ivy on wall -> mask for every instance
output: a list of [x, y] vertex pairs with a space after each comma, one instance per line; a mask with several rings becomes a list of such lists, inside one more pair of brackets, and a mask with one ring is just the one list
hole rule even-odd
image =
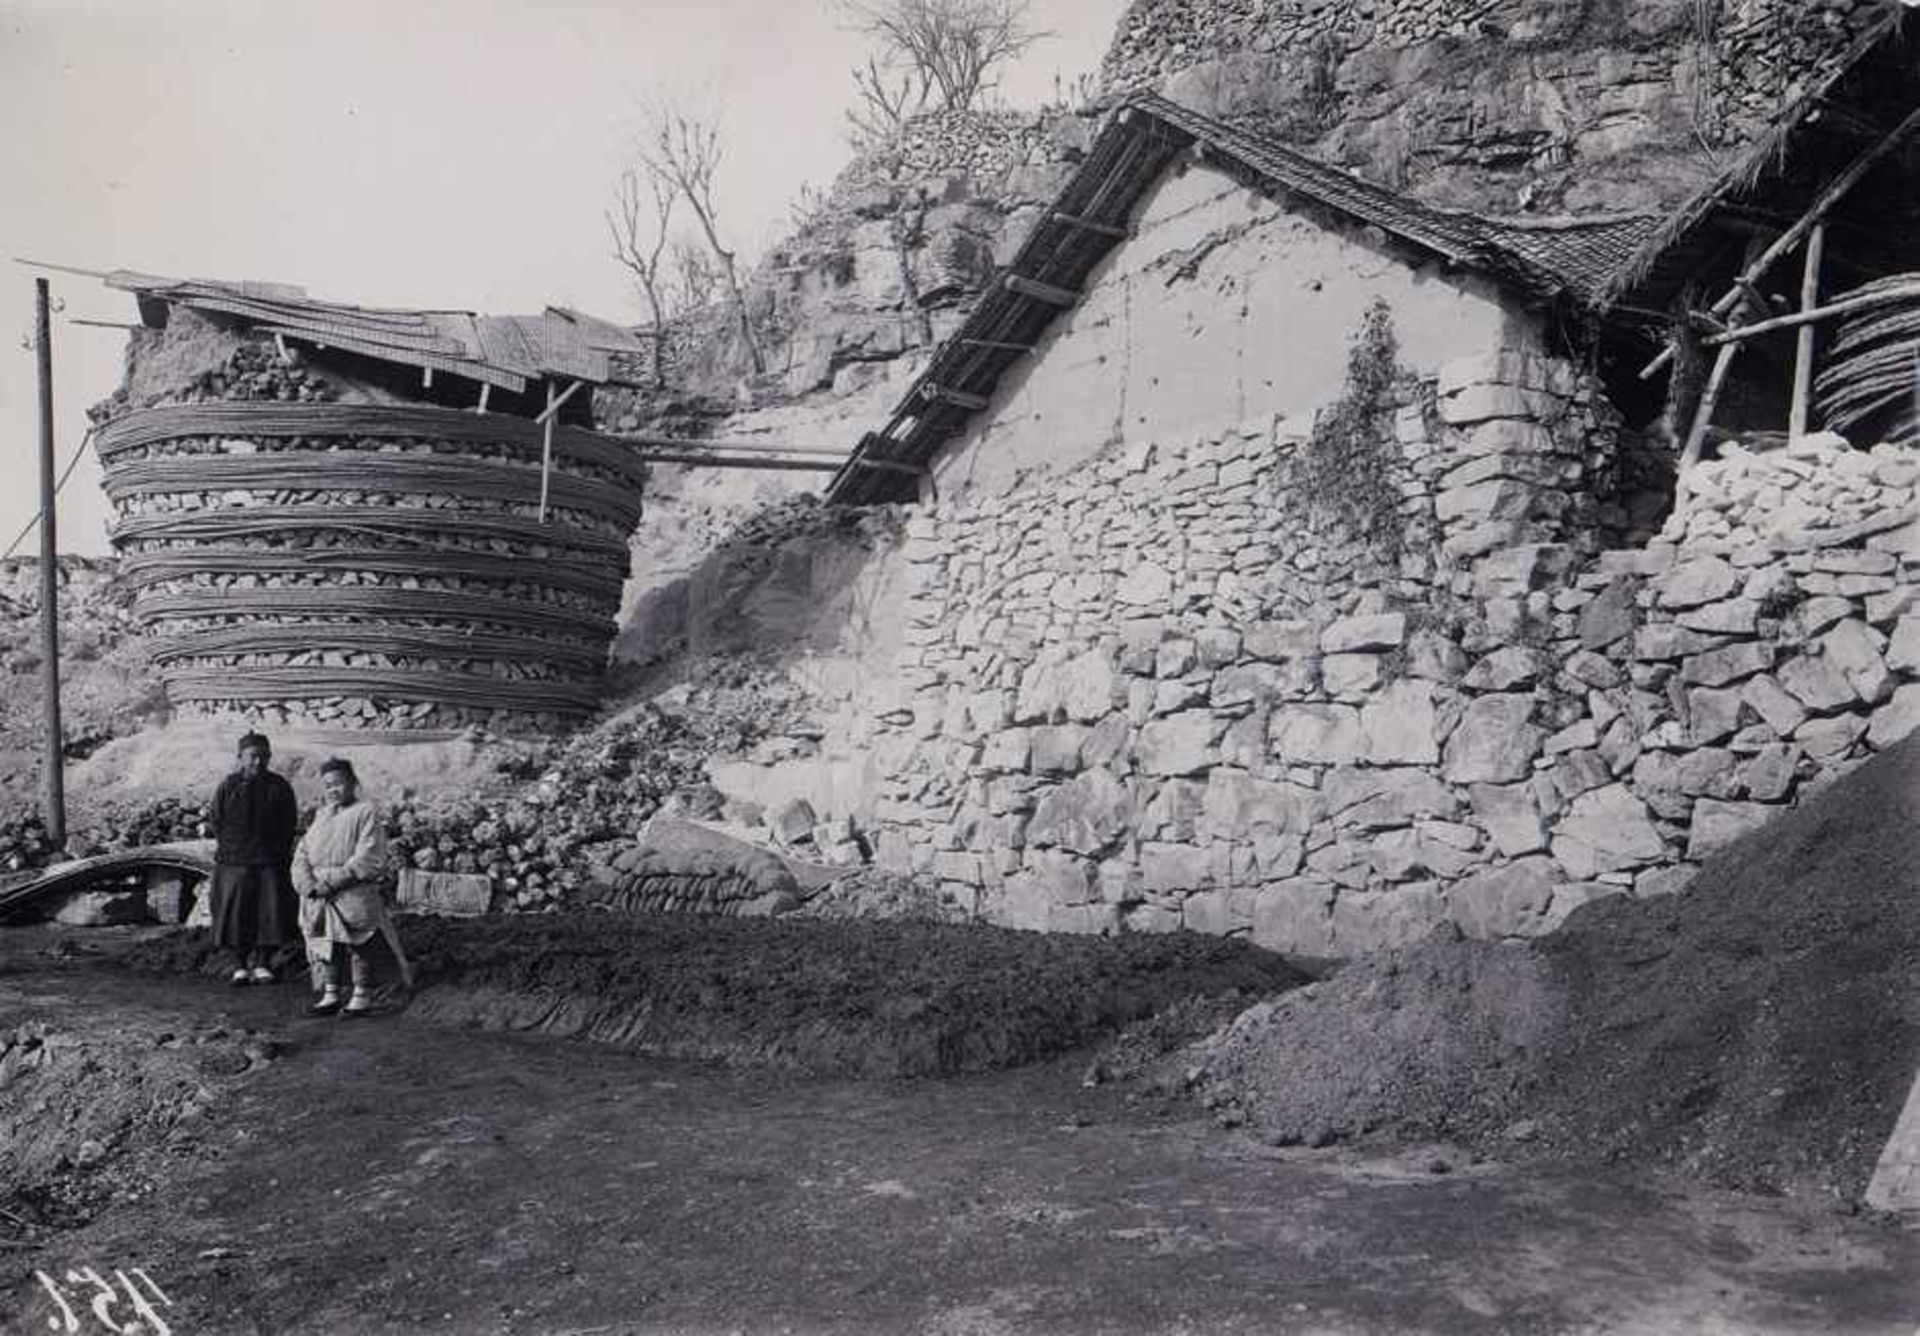
[[1352, 540], [1366, 544], [1383, 557], [1400, 551], [1403, 535], [1397, 472], [1401, 457], [1393, 428], [1400, 374], [1391, 309], [1383, 299], [1376, 299], [1366, 311], [1352, 341], [1340, 397], [1316, 416], [1313, 431], [1302, 447], [1300, 480], [1306, 503], [1316, 512], [1327, 516]]

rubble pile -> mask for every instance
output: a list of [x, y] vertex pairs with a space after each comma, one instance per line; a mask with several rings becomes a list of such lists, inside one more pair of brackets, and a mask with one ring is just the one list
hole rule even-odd
[[405, 798], [389, 812], [390, 849], [395, 862], [423, 870], [486, 874], [519, 910], [536, 910], [565, 903], [590, 881], [596, 865], [633, 843], [649, 820], [664, 807], [692, 816], [719, 816], [721, 798], [707, 783], [708, 759], [742, 754], [796, 720], [804, 712], [804, 698], [783, 677], [744, 658], [709, 661], [701, 675], [702, 686], [682, 686], [559, 744], [529, 752], [512, 777], [523, 781], [511, 796], [426, 805]]

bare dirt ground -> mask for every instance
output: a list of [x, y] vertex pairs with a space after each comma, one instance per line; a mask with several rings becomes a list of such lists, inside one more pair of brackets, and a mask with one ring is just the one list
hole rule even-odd
[[[64, 1318], [35, 1274], [144, 1269], [172, 1303], [158, 1310], [176, 1333], [201, 1332], [1539, 1332], [1912, 1333], [1920, 1323], [1920, 1236], [1803, 1200], [1739, 1196], [1660, 1177], [1504, 1165], [1431, 1144], [1386, 1153], [1270, 1148], [1208, 1122], [1191, 1106], [1114, 1086], [1082, 1087], [1088, 1055], [989, 1076], [894, 1082], [830, 1080], [640, 1058], [595, 1044], [435, 1028], [399, 1016], [365, 1023], [305, 1019], [299, 987], [231, 991], [197, 978], [149, 978], [106, 967], [125, 931], [39, 928], [0, 933], [0, 1028], [98, 1040], [99, 1099], [153, 1112], [174, 1084], [113, 1054], [204, 1052], [190, 1109], [76, 1174], [69, 1228], [33, 1224], [23, 1204], [0, 1220], [0, 1306], [13, 1332], [62, 1332]], [[67, 1286], [78, 1331], [113, 1331], [90, 1313], [85, 1285]]]

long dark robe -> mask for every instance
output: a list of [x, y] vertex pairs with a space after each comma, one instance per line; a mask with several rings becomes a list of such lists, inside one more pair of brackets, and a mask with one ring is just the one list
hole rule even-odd
[[216, 944], [239, 951], [282, 947], [299, 941], [298, 908], [290, 867], [298, 820], [297, 802], [290, 784], [281, 776], [267, 771], [249, 780], [236, 772], [224, 779], [215, 794], [211, 816], [216, 842], [216, 867], [211, 888], [211, 916]]

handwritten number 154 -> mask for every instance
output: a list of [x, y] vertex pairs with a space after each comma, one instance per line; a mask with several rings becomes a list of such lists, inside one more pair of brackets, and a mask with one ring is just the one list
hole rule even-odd
[[[154, 1305], [154, 1299], [171, 1309], [172, 1301], [142, 1268], [133, 1268], [131, 1272], [151, 1294], [144, 1294], [127, 1272], [115, 1270], [113, 1274], [126, 1294], [126, 1302], [134, 1318], [126, 1326], [114, 1321], [113, 1310], [123, 1301], [114, 1287], [93, 1268], [69, 1269], [64, 1278], [68, 1285], [93, 1287], [90, 1309], [94, 1318], [116, 1336], [172, 1336], [171, 1329]], [[60, 1284], [44, 1272], [36, 1270], [34, 1275], [59, 1309], [59, 1313], [48, 1318], [48, 1329], [68, 1336], [81, 1332], [80, 1321]]]

